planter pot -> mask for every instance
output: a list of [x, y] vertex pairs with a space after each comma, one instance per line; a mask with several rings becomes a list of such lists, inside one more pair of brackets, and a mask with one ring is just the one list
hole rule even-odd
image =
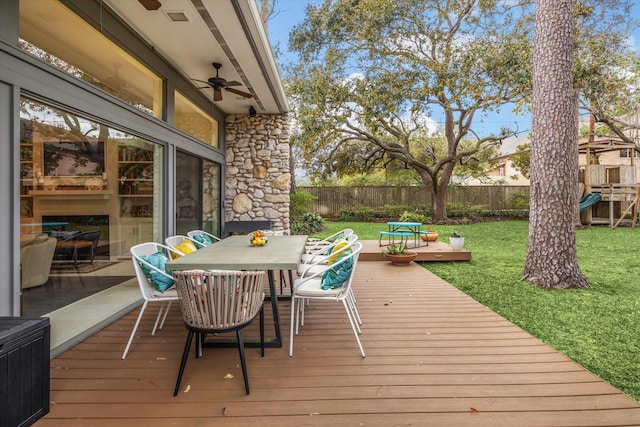
[[436, 231], [429, 231], [427, 235], [423, 234], [420, 235], [420, 236], [423, 241], [432, 242], [436, 241], [438, 239], [439, 235], [440, 234]]
[[452, 248], [453, 251], [460, 251], [463, 249], [464, 243], [464, 237], [450, 237], [450, 244]]
[[383, 256], [390, 261], [392, 265], [408, 265], [417, 256], [417, 253], [407, 252], [407, 253], [395, 255], [386, 254]]

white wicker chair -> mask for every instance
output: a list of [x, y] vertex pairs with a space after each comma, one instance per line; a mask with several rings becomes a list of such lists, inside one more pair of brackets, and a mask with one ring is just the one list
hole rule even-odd
[[264, 323], [263, 304], [265, 297], [263, 286], [265, 271], [213, 271], [193, 270], [174, 273], [178, 295], [180, 299], [182, 314], [188, 333], [174, 392], [175, 397], [180, 386], [194, 334], [198, 334], [196, 341], [196, 356], [200, 357], [205, 334], [211, 333], [219, 333], [236, 331], [246, 394], [249, 394], [249, 386], [242, 333], [242, 329], [249, 325], [259, 313], [260, 320], [260, 333], [261, 353], [264, 357]]

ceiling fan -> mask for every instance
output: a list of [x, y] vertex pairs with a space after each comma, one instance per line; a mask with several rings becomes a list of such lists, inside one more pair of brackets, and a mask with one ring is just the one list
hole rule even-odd
[[216, 77], [211, 77], [206, 81], [192, 79], [197, 82], [203, 83], [209, 86], [200, 87], [196, 89], [201, 89], [209, 87], [213, 88], [214, 92], [214, 96], [213, 97], [214, 101], [222, 101], [222, 89], [241, 96], [247, 98], [252, 98], [252, 94], [232, 88], [231, 86], [239, 86], [243, 84], [236, 81], [229, 81], [219, 76], [219, 71], [223, 64], [217, 63], [212, 63], [212, 65], [216, 70]]

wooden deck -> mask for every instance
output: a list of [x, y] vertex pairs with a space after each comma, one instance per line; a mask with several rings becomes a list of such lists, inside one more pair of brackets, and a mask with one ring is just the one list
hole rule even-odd
[[[442, 241], [435, 241], [423, 246], [415, 247], [411, 247], [406, 250], [409, 252], [415, 252], [418, 254], [414, 261], [421, 262], [456, 261], [471, 261], [471, 251], [464, 249], [460, 251], [453, 251], [450, 245]], [[379, 245], [379, 241], [375, 240], [360, 240], [363, 244], [363, 249], [359, 259], [363, 261], [385, 261], [384, 256], [380, 253], [385, 249]]]
[[[289, 301], [280, 301], [285, 347], [266, 350], [265, 358], [259, 358], [259, 349], [247, 348], [251, 395], [244, 393], [237, 348], [206, 348], [203, 358], [189, 360], [178, 397], [172, 395], [186, 332], [175, 306], [164, 328], [151, 338], [150, 334], [156, 309], [148, 310], [126, 361], [120, 358], [138, 311], [129, 314], [52, 361], [51, 410], [36, 426], [309, 426], [615, 426], [640, 425], [640, 404], [414, 263], [407, 267], [396, 267], [384, 262], [359, 262], [354, 288], [364, 324], [361, 338], [368, 357], [362, 359], [340, 303], [314, 302], [307, 311], [306, 324], [295, 339], [295, 357], [288, 357]], [[256, 335], [253, 327], [246, 335]]]

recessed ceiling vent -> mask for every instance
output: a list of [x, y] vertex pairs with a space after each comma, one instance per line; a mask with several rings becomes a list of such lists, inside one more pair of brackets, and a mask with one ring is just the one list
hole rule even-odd
[[188, 17], [182, 12], [178, 11], [169, 11], [165, 12], [166, 15], [171, 21], [176, 22], [184, 22], [189, 21]]

